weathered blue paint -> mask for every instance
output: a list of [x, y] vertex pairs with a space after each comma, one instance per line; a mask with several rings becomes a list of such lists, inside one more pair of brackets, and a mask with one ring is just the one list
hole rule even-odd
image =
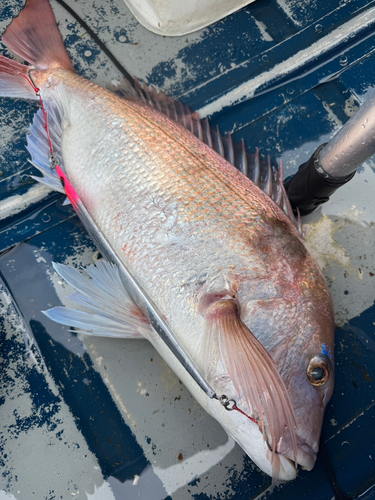
[[[123, 498], [125, 489], [128, 500], [139, 491], [125, 483], [140, 475], [139, 489], [145, 499], [169, 498], [161, 481], [153, 471], [142, 447], [123, 417], [77, 335], [48, 321], [40, 311], [60, 302], [48, 277], [52, 272], [51, 260], [64, 261], [95, 250], [70, 207], [62, 207], [62, 195], [51, 194], [27, 208], [0, 221], [0, 252], [17, 246], [0, 257], [1, 277], [20, 311], [60, 392], [55, 395], [40, 372], [21, 366], [27, 355], [19, 339], [5, 337], [4, 318], [0, 319], [3, 372], [0, 406], [4, 406], [11, 396], [11, 391], [21, 378], [28, 383], [32, 402], [30, 416], [16, 416], [17, 426], [0, 432], [0, 446], [3, 451], [6, 438], [16, 446], [24, 434], [43, 424], [53, 434], [60, 404], [68, 405], [91, 452], [96, 456], [103, 475], [110, 483], [116, 499]], [[244, 83], [265, 74], [315, 43], [355, 17], [375, 7], [375, 1], [351, 0], [344, 2], [326, 1], [258, 0], [249, 6], [204, 30], [198, 38], [187, 34], [175, 58], [155, 55], [155, 64], [143, 74], [148, 82], [182, 99], [194, 108], [202, 107]], [[252, 98], [221, 110], [213, 116], [213, 125], [219, 125], [222, 131], [234, 131], [233, 138], [238, 142], [243, 138], [250, 151], [259, 146], [262, 157], [270, 155], [274, 165], [283, 158], [285, 174], [292, 173], [355, 112], [368, 88], [374, 86], [375, 21], [352, 37], [343, 35], [338, 46], [323, 52], [316, 58], [298, 66], [288, 76], [274, 75], [258, 88]], [[347, 497], [368, 500], [374, 497], [375, 423], [374, 389], [375, 371], [374, 305], [336, 329], [336, 389], [327, 411], [322, 433], [330, 461], [340, 486]], [[25, 134], [39, 104], [0, 99], [0, 203], [5, 203], [17, 194], [25, 197], [32, 182], [26, 175], [36, 172], [27, 161]], [[90, 9], [73, 2], [71, 7], [84, 10], [86, 20], [120, 59], [126, 48], [134, 55], [121, 60], [131, 73], [135, 58], [145, 57], [160, 38], [141, 30], [120, 1], [109, 6], [105, 0]], [[209, 498], [242, 500], [257, 497], [270, 486], [270, 479], [256, 468], [247, 457], [238, 454], [230, 466], [224, 461], [215, 489], [206, 485], [212, 470], [198, 473], [173, 494], [172, 498]], [[66, 43], [77, 71], [88, 78], [106, 75], [111, 66], [77, 23], [64, 15], [59, 20], [67, 34]], [[331, 499], [333, 491], [320, 457], [313, 472], [300, 471], [298, 478], [265, 496], [276, 499]], [[17, 472], [9, 469], [9, 457], [1, 455], [2, 475], [0, 489], [15, 493]], [[5, 2], [0, 9], [0, 20], [9, 20], [15, 13], [20, 2]], [[369, 282], [368, 293], [373, 293], [375, 286], [375, 264], [369, 259], [363, 269]], [[180, 422], [179, 432], [194, 439], [194, 421], [188, 417]], [[145, 436], [158, 465], [163, 444]], [[9, 377], [9, 366], [18, 360], [19, 371], [14, 379]], [[142, 481], [142, 474], [150, 470], [151, 488]], [[165, 48], [177, 42], [165, 39]], [[259, 26], [265, 27], [266, 35], [261, 33]], [[348, 297], [355, 293], [347, 287]], [[369, 224], [368, 235], [374, 229]]]

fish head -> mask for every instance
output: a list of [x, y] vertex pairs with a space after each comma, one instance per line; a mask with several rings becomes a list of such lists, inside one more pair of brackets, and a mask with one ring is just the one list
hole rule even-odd
[[[334, 312], [329, 289], [321, 271], [302, 240], [291, 240], [286, 250], [278, 246], [279, 242], [273, 241], [278, 256], [285, 254], [283, 260], [278, 262], [280, 272], [270, 277], [272, 295], [268, 300], [252, 301], [253, 305], [245, 315], [250, 329], [259, 339], [274, 361], [280, 374], [294, 414], [294, 427], [288, 425], [279, 440], [273, 444], [271, 435], [268, 441], [271, 446], [283, 460], [289, 460], [309, 471], [315, 466], [325, 409], [332, 395], [334, 386]], [[269, 459], [273, 459], [272, 453], [268, 451]]]
[[288, 266], [288, 272], [280, 273], [278, 277], [259, 280], [261, 288], [257, 289], [254, 280], [240, 283], [232, 295], [216, 294], [214, 300], [205, 310], [205, 317], [209, 325], [207, 338], [211, 345], [204, 345], [202, 351], [210, 361], [206, 373], [209, 382], [217, 394], [225, 394], [242, 412], [232, 411], [226, 416], [221, 411], [219, 422], [261, 469], [277, 480], [289, 480], [295, 478], [297, 465], [309, 471], [313, 468], [316, 460], [325, 408], [333, 392], [334, 380], [333, 352], [334, 348], [334, 318], [331, 297], [326, 283], [314, 260], [303, 250], [300, 265]]
[[[283, 277], [274, 283], [280, 298], [267, 304], [259, 314], [264, 317], [267, 310], [271, 307], [273, 320], [268, 319], [268, 325], [273, 335], [264, 335], [266, 326], [263, 326], [263, 344], [271, 355], [277, 366], [293, 409], [295, 420], [295, 431], [286, 427], [283, 435], [276, 446], [277, 453], [286, 459], [292, 460], [306, 470], [312, 470], [316, 461], [325, 409], [332, 395], [334, 386], [334, 315], [332, 302], [328, 287], [320, 270], [313, 259], [304, 248], [300, 253], [302, 257], [298, 261], [294, 260], [294, 268], [288, 281]], [[298, 449], [293, 450], [292, 436], [293, 431]]]
[[316, 461], [325, 409], [332, 395], [334, 387], [333, 333], [334, 329], [333, 321], [316, 312], [315, 317], [310, 317], [309, 324], [305, 326], [305, 340], [299, 348], [294, 349], [290, 345], [288, 363], [293, 366], [293, 370], [286, 370], [283, 379], [294, 411], [296, 423], [295, 433], [297, 441], [297, 456], [294, 457], [291, 440], [291, 432], [287, 428], [277, 447], [277, 452], [287, 459], [293, 460], [304, 469], [311, 471]]
[[[281, 377], [294, 414], [294, 425], [283, 427], [281, 438], [272, 439], [272, 433], [265, 413], [261, 416], [255, 406], [227, 373], [224, 363], [220, 362], [220, 353], [217, 353], [216, 375], [210, 377], [210, 382], [217, 394], [225, 394], [241, 411], [231, 411], [221, 412], [219, 420], [217, 411], [211, 412], [220, 422], [227, 431], [239, 444], [261, 469], [277, 480], [293, 480], [296, 476], [296, 469], [298, 465], [309, 472], [314, 467], [319, 447], [320, 436], [325, 409], [331, 397], [334, 386], [333, 337], [334, 327], [330, 302], [324, 306], [324, 311], [320, 314], [309, 304], [306, 311], [302, 312], [299, 323], [284, 317], [282, 330], [298, 330], [298, 334], [294, 333], [284, 338], [271, 353], [273, 359]], [[280, 406], [271, 411], [271, 417], [283, 419]], [[293, 448], [293, 437], [297, 447]], [[256, 417], [253, 421], [250, 417]]]

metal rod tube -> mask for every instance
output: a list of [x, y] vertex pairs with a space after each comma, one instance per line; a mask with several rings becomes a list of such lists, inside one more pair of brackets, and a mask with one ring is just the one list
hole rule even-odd
[[360, 108], [354, 117], [352, 117], [320, 152], [318, 171], [320, 165], [331, 177], [340, 178], [346, 177], [353, 172], [369, 158], [375, 154], [375, 90]]

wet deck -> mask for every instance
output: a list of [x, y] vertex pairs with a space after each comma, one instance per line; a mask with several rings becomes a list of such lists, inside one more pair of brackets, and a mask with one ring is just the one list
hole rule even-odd
[[[28, 175], [34, 173], [25, 150], [25, 135], [38, 105], [0, 98], [0, 291], [2, 364], [0, 449], [1, 453], [0, 499], [155, 499], [250, 499], [261, 498], [288, 499], [375, 498], [375, 305], [375, 206], [374, 202], [375, 162], [370, 159], [349, 184], [339, 190], [326, 205], [304, 220], [307, 242], [320, 264], [331, 288], [336, 314], [336, 389], [326, 413], [323, 431], [327, 460], [320, 456], [313, 472], [300, 471], [297, 479], [269, 493], [270, 478], [261, 472], [213, 419], [203, 411], [146, 340], [80, 339], [63, 327], [51, 323], [40, 311], [66, 301], [67, 290], [52, 269], [51, 261], [87, 266], [98, 254], [71, 208], [62, 206], [63, 197], [35, 184]], [[375, 45], [375, 1], [260, 0], [208, 28], [176, 39], [151, 34], [138, 23], [121, 0], [69, 1], [69, 5], [79, 13], [131, 74], [184, 101], [211, 119], [224, 133], [232, 131], [235, 142], [243, 137], [249, 150], [259, 146], [262, 157], [271, 156], [273, 165], [283, 160], [285, 175], [289, 175], [354, 114], [374, 85]], [[55, 1], [51, 2], [77, 72], [103, 85], [122, 76], [84, 30]], [[0, 20], [1, 32], [18, 12], [21, 2], [2, 0]], [[344, 496], [331, 486], [333, 471]]]

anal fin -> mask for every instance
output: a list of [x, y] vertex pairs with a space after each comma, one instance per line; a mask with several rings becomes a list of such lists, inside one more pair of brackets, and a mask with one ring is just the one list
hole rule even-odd
[[95, 265], [91, 265], [85, 269], [89, 277], [86, 277], [75, 268], [61, 264], [53, 264], [55, 271], [76, 290], [69, 298], [77, 304], [77, 310], [64, 307], [56, 307], [43, 312], [48, 317], [55, 322], [76, 328], [79, 333], [96, 336], [128, 338], [143, 338], [150, 328], [149, 322], [130, 298], [122, 282], [117, 267], [105, 261], [99, 261]]

